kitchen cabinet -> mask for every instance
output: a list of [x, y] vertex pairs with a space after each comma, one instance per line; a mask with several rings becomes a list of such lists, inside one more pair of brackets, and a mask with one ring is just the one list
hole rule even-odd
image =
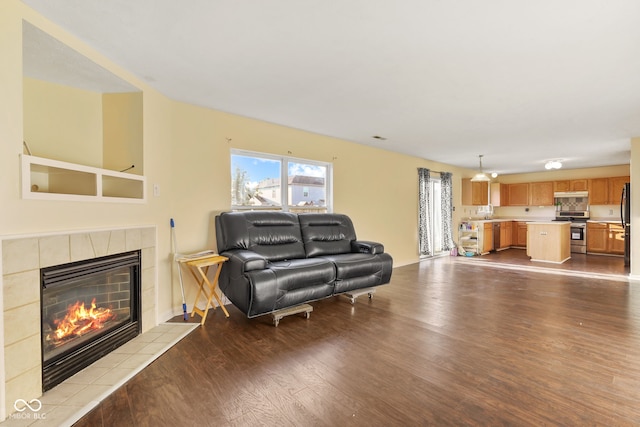
[[554, 182], [554, 191], [560, 192], [573, 191], [588, 191], [588, 179], [574, 179], [572, 180], [563, 180]]
[[530, 193], [530, 206], [554, 206], [554, 182], [549, 181], [547, 182], [536, 182], [530, 183], [529, 191]]
[[528, 228], [527, 255], [530, 256], [532, 261], [539, 261], [557, 263], [562, 263], [571, 258], [570, 249], [570, 223], [566, 222], [531, 222], [527, 224]]
[[609, 178], [595, 178], [593, 179], [589, 179], [588, 187], [589, 195], [589, 205], [605, 205], [609, 204]]
[[526, 247], [527, 243], [527, 223], [523, 221], [512, 221], [512, 246], [519, 247]]
[[587, 253], [607, 253], [608, 239], [608, 225], [605, 223], [597, 223], [587, 222]]
[[494, 207], [498, 206], [509, 206], [508, 199], [508, 188], [507, 184], [495, 183], [490, 183], [490, 202]]
[[586, 179], [577, 179], [575, 180], [570, 180], [570, 190], [568, 191], [588, 191], [588, 180]]
[[609, 189], [608, 194], [609, 200], [609, 204], [614, 205], [620, 205], [621, 193], [625, 184], [630, 182], [630, 176], [624, 176], [622, 177], [613, 177], [609, 178]]
[[485, 222], [483, 225], [482, 251], [482, 253], [489, 253], [493, 248], [493, 223], [489, 222]]
[[621, 224], [609, 223], [608, 226], [608, 248], [607, 252], [611, 254], [624, 255], [624, 249], [625, 244], [624, 237], [624, 229]]
[[462, 205], [485, 206], [489, 204], [489, 181], [479, 182], [472, 182], [470, 178], [462, 179]]
[[508, 192], [509, 206], [529, 206], [529, 183], [515, 183], [513, 184], [508, 184]]
[[574, 179], [572, 180], [568, 180], [554, 181], [554, 191], [558, 192], [577, 191], [588, 191], [588, 179]]
[[500, 223], [500, 244], [498, 249], [506, 249], [512, 245], [512, 221], [505, 221]]

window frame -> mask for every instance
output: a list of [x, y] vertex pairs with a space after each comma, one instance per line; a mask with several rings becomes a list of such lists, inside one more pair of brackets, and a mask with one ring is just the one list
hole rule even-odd
[[[291, 156], [277, 155], [267, 153], [237, 149], [231, 149], [229, 158], [230, 162], [230, 176], [233, 175], [231, 158], [235, 155], [249, 157], [260, 158], [280, 162], [280, 181], [281, 185], [280, 198], [280, 206], [256, 206], [236, 205], [232, 204], [233, 198], [230, 205], [232, 210], [274, 210], [288, 212], [295, 210], [296, 206], [289, 205], [288, 201], [289, 189], [289, 184], [288, 180], [289, 176], [288, 171], [289, 162], [324, 167], [326, 171], [325, 182], [326, 202], [322, 210], [328, 212], [333, 212], [333, 164], [329, 162], [325, 162], [314, 160], [295, 157]], [[308, 206], [301, 209], [310, 209]]]

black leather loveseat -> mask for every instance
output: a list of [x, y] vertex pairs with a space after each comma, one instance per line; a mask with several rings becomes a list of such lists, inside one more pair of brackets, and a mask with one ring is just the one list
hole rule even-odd
[[245, 211], [239, 212], [225, 212], [215, 217], [217, 246], [218, 252], [229, 259], [222, 267], [218, 285], [229, 300], [250, 318], [334, 295], [389, 283], [392, 272], [392, 258], [379, 243], [357, 240], [352, 222], [348, 216], [339, 214], [311, 213], [298, 214], [268, 211]]

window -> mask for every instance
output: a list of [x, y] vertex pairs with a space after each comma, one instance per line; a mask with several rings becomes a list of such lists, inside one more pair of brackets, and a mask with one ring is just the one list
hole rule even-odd
[[237, 150], [231, 150], [231, 185], [232, 209], [264, 209], [281, 210], [295, 212], [331, 212], [331, 187], [332, 169], [330, 163]]

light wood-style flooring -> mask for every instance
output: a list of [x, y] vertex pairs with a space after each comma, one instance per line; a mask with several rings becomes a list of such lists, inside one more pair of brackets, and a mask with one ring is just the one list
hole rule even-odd
[[168, 426], [172, 425], [233, 426], [415, 426], [419, 425], [524, 426], [640, 426], [640, 288], [625, 281], [490, 266], [484, 261], [445, 257], [396, 268], [390, 285], [379, 288], [372, 300], [361, 296], [353, 306], [342, 296], [313, 303], [314, 309], [309, 319], [297, 316], [284, 318], [276, 329], [268, 316], [249, 320], [232, 306], [227, 320], [219, 309], [210, 312], [207, 323], [193, 332], [87, 414], [76, 426]]

